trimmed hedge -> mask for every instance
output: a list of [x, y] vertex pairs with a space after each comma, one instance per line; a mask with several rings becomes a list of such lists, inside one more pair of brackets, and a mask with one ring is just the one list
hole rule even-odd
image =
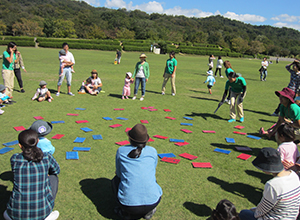
[[[70, 48], [75, 49], [90, 49], [103, 50], [112, 51], [117, 49], [121, 50], [121, 46], [117, 45], [98, 44], [94, 44], [78, 43], [71, 42], [67, 44], [69, 44]], [[59, 42], [42, 42], [38, 45], [41, 47], [52, 48], [61, 48], [62, 44]]]
[[233, 52], [231, 52], [227, 54], [229, 55], [227, 56], [232, 57], [242, 57], [242, 54]]
[[133, 51], [146, 52], [150, 51], [150, 46], [136, 46], [128, 45], [124, 45], [123, 48], [123, 50], [128, 51]]
[[14, 41], [20, 41], [18, 40], [23, 41], [30, 41], [34, 42], [34, 37], [20, 36], [1, 36], [1, 39], [8, 40], [9, 42]]
[[91, 40], [87, 39], [65, 39], [57, 38], [59, 39], [51, 38], [39, 38], [36, 40], [40, 43], [56, 42], [61, 44], [61, 45], [65, 42], [69, 43], [67, 44], [74, 43], [91, 44], [103, 44], [116, 45], [120, 45], [120, 42], [115, 40], [103, 40], [95, 39]]
[[[13, 41], [18, 45], [16, 46], [24, 46], [28, 47], [26, 46], [32, 47], [32, 46], [34, 47], [35, 46], [35, 42], [33, 41], [27, 41], [14, 39]], [[0, 45], [9, 45], [7, 44], [13, 40], [0, 40]]]

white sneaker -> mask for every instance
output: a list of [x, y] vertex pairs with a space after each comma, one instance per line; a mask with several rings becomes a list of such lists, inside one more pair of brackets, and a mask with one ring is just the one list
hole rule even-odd
[[0, 109], [0, 114], [1, 116], [4, 112], [5, 111]]
[[59, 215], [59, 212], [55, 210], [56, 211], [52, 211], [45, 219], [46, 220], [54, 220], [58, 219]]
[[220, 78], [225, 78], [222, 76], [220, 76]]
[[230, 99], [227, 103], [229, 106], [231, 103]]
[[172, 96], [175, 96], [175, 93], [172, 93]]
[[143, 101], [144, 99], [144, 97], [142, 97], [141, 96], [140, 101]]
[[59, 96], [61, 94], [58, 92], [57, 91], [56, 96]]
[[136, 99], [136, 96], [135, 96], [131, 99], [134, 100]]
[[76, 96], [71, 92], [67, 93], [67, 94], [71, 96]]
[[165, 92], [162, 92], [162, 95], [165, 95]]

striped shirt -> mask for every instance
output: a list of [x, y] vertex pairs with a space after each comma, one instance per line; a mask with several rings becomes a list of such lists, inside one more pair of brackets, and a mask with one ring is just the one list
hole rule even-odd
[[298, 215], [299, 211], [300, 201], [300, 183], [298, 175], [295, 172], [291, 171], [290, 175], [286, 176], [279, 177], [275, 177], [267, 182], [264, 189], [262, 201], [258, 205], [255, 212], [254, 216], [259, 220], [276, 219], [296, 219]]
[[15, 220], [38, 220], [45, 219], [51, 212], [54, 206], [54, 198], [53, 200], [48, 174], [59, 174], [60, 168], [58, 164], [51, 154], [45, 152], [43, 158], [39, 163], [35, 162], [29, 161], [24, 158], [22, 153], [18, 153], [13, 155], [10, 160], [12, 169], [14, 176], [14, 185], [11, 197], [7, 205], [7, 212], [10, 217]]
[[291, 66], [289, 65], [288, 64], [285, 68], [289, 71], [291, 75], [290, 76], [290, 81], [287, 87], [294, 91], [296, 93], [298, 92], [300, 84], [300, 74], [298, 71], [297, 73], [289, 67]]

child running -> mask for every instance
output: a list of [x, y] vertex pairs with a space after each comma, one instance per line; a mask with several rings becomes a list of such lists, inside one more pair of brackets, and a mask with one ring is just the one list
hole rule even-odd
[[130, 86], [132, 82], [130, 79], [131, 79], [132, 75], [132, 73], [131, 72], [127, 72], [126, 75], [125, 79], [125, 83], [123, 89], [122, 99], [124, 99], [124, 95], [127, 100], [129, 95], [130, 97]]
[[207, 83], [208, 81], [208, 83], [207, 87], [210, 94], [212, 94], [212, 93], [211, 89], [213, 85], [214, 85], [216, 81], [213, 75], [213, 72], [211, 67], [207, 73], [207, 78], [205, 82], [202, 83]]
[[48, 102], [50, 102], [54, 99], [51, 96], [50, 91], [46, 87], [47, 83], [46, 82], [42, 80], [39, 84], [40, 88], [38, 88], [35, 94], [32, 99], [33, 102], [36, 98], [38, 102], [45, 101], [43, 100], [48, 100]]

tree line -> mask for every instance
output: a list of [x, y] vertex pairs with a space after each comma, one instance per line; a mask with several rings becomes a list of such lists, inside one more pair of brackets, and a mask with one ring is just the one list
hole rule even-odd
[[223, 48], [228, 48], [234, 52], [251, 55], [258, 54], [263, 54], [277, 56], [300, 56], [300, 32], [296, 30], [288, 28], [278, 28], [266, 25], [260, 26], [256, 26], [233, 20], [218, 15], [205, 18], [190, 18], [183, 16], [174, 16], [156, 13], [148, 14], [139, 10], [129, 11], [125, 9], [121, 9], [115, 10], [102, 7], [92, 7], [83, 1], [59, 0], [0, 0], [0, 35], [48, 37], [62, 38], [107, 39], [122, 39], [164, 41], [170, 41], [177, 45], [216, 44]]

